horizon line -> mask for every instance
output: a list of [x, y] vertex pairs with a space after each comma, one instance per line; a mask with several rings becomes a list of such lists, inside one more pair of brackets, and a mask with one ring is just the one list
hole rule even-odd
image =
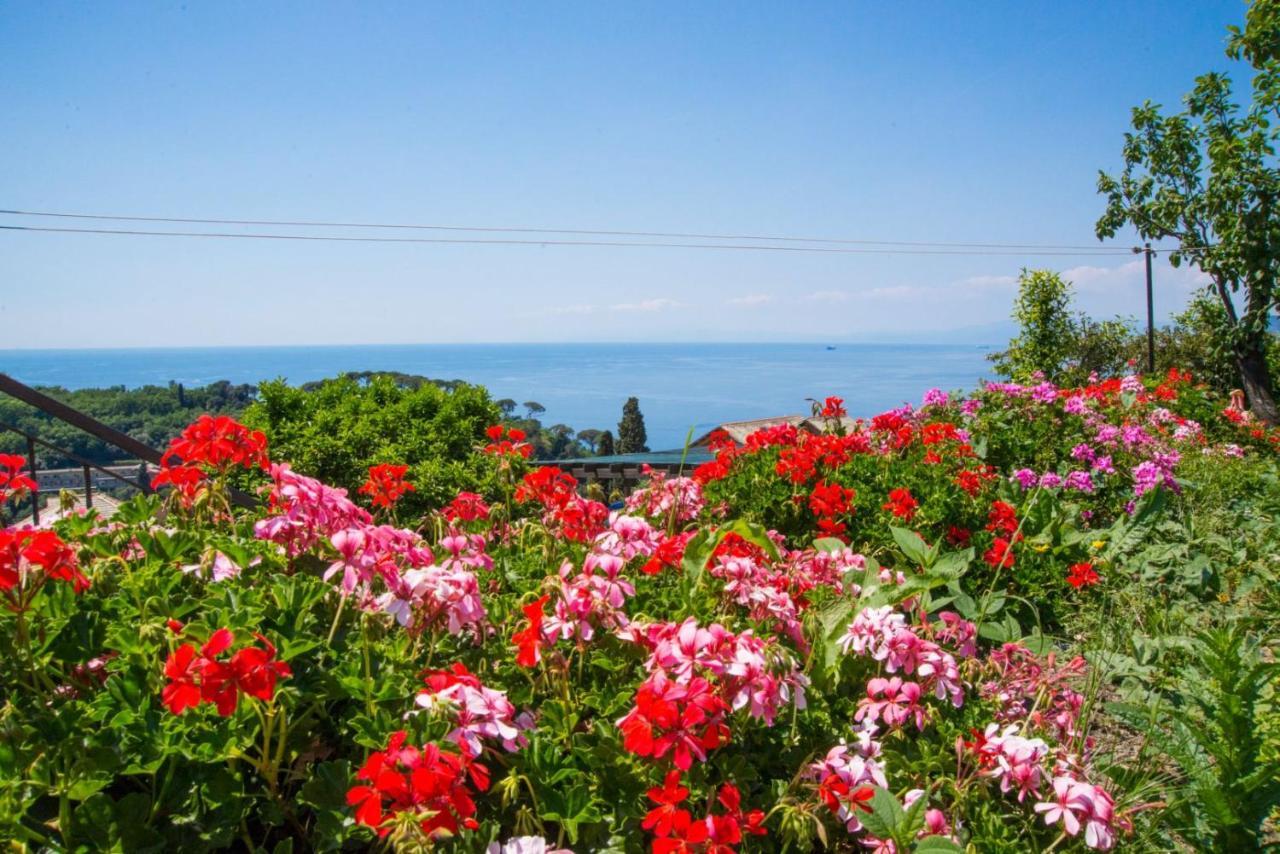
[[56, 352], [207, 350], [262, 349], [335, 349], [425, 347], [560, 346], [816, 346], [914, 346], [937, 347], [990, 347], [1000, 342], [928, 342], [905, 340], [855, 341], [836, 339], [815, 339], [811, 340], [779, 340], [761, 341], [739, 340], [708, 341], [702, 340], [612, 341], [548, 341], [392, 342], [321, 344], [241, 344], [61, 346], [41, 347], [0, 347], [0, 354]]

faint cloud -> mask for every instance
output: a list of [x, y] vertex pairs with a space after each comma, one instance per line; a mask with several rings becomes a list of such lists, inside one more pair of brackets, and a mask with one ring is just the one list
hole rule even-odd
[[[1114, 267], [1102, 267], [1090, 265], [1082, 265], [1062, 271], [1062, 277], [1073, 284], [1081, 292], [1107, 293], [1119, 289], [1129, 289], [1145, 286], [1145, 261], [1140, 258]], [[1205, 286], [1211, 281], [1207, 274], [1196, 268], [1187, 266], [1175, 268], [1167, 264], [1160, 264], [1153, 272], [1153, 281], [1160, 290], [1173, 289], [1189, 293]]]
[[883, 299], [895, 299], [908, 298], [927, 295], [936, 290], [932, 288], [906, 285], [890, 286], [872, 288], [864, 291], [859, 291], [854, 294], [857, 298], [874, 300]]
[[732, 305], [747, 307], [753, 307], [763, 305], [773, 301], [773, 296], [765, 294], [752, 294], [728, 299], [728, 303]]
[[555, 315], [582, 315], [591, 314], [597, 311], [597, 307], [589, 304], [578, 304], [572, 305], [553, 307], [547, 310], [547, 313]]
[[978, 275], [959, 280], [955, 283], [955, 287], [970, 290], [990, 290], [1010, 288], [1017, 284], [1017, 277], [1012, 275]]
[[610, 306], [610, 310], [618, 312], [657, 312], [680, 307], [682, 304], [675, 300], [667, 298], [655, 298], [631, 303], [621, 303]]
[[804, 297], [805, 300], [819, 302], [827, 302], [831, 303], [848, 301], [849, 295], [846, 291], [830, 290], [823, 290], [811, 293]]

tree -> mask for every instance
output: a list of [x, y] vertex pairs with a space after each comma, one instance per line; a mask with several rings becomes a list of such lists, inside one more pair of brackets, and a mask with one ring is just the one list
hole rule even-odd
[[495, 401], [495, 405], [499, 408], [504, 418], [510, 418], [517, 405], [515, 401], [510, 398], [505, 398]]
[[593, 454], [595, 452], [597, 443], [601, 440], [602, 431], [590, 428], [578, 431], [577, 435], [577, 439], [589, 447]]
[[613, 435], [611, 431], [605, 430], [599, 436], [595, 450], [598, 456], [611, 456], [615, 454], [615, 445]]
[[646, 452], [650, 449], [646, 446], [647, 436], [643, 417], [636, 397], [629, 397], [623, 407], [622, 418], [618, 425], [618, 453], [622, 454]]
[[326, 381], [308, 390], [277, 381], [262, 383], [259, 400], [243, 413], [244, 423], [267, 433], [273, 458], [288, 460], [297, 471], [347, 489], [353, 496], [368, 476], [368, 467], [378, 463], [408, 464], [407, 478], [417, 489], [405, 496], [399, 507], [408, 518], [435, 509], [453, 499], [460, 490], [484, 492], [493, 473], [491, 458], [477, 451], [486, 441], [485, 429], [498, 420], [498, 411], [483, 387], [459, 383], [449, 392], [429, 382], [411, 389], [389, 375], [375, 375], [362, 382], [348, 376]]
[[1012, 317], [1019, 323], [1019, 334], [1010, 341], [1007, 351], [990, 356], [1000, 372], [1018, 380], [1028, 380], [1038, 371], [1055, 383], [1062, 378], [1074, 351], [1079, 329], [1072, 315], [1072, 285], [1052, 271], [1023, 269], [1019, 278], [1019, 288]]
[[525, 407], [528, 419], [536, 419], [536, 417], [546, 411], [545, 407], [536, 401], [527, 401], [521, 405]]
[[[1275, 148], [1280, 126], [1280, 0], [1258, 0], [1249, 8], [1244, 28], [1230, 27], [1227, 56], [1248, 62], [1255, 72], [1247, 108], [1233, 101], [1231, 80], [1225, 75], [1211, 72], [1198, 78], [1182, 112], [1167, 115], [1149, 101], [1132, 111], [1133, 131], [1126, 134], [1123, 148], [1124, 170], [1117, 178], [1102, 171], [1097, 187], [1108, 203], [1095, 228], [1099, 238], [1112, 237], [1129, 224], [1145, 239], [1175, 239], [1180, 244], [1168, 257], [1175, 266], [1188, 262], [1208, 274], [1225, 313], [1227, 341], [1253, 412], [1269, 425], [1279, 420], [1267, 358], [1270, 319], [1280, 301], [1280, 171]], [[1234, 296], [1243, 295], [1243, 307], [1237, 307]]]
[[1145, 332], [1139, 332], [1132, 319], [1119, 317], [1107, 320], [1095, 320], [1082, 312], [1075, 319], [1076, 334], [1072, 356], [1072, 366], [1064, 373], [1063, 384], [1074, 386], [1086, 384], [1092, 374], [1101, 377], [1113, 377], [1131, 371], [1131, 364], [1135, 364], [1140, 356], [1145, 359], [1146, 345]]

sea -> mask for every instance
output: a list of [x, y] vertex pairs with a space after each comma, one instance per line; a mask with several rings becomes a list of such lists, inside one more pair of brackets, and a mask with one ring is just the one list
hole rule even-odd
[[646, 424], [649, 445], [653, 450], [681, 448], [690, 432], [697, 436], [723, 422], [810, 412], [811, 401], [834, 395], [843, 397], [851, 415], [870, 415], [906, 403], [918, 403], [927, 388], [967, 389], [991, 373], [987, 347], [975, 345], [879, 344], [582, 343], [185, 348], [0, 350], [0, 370], [27, 384], [75, 388], [180, 384], [197, 386], [220, 380], [249, 384], [280, 377], [294, 384], [330, 377], [349, 371], [388, 370], [485, 385], [494, 397], [541, 403], [543, 424], [616, 430], [622, 406], [628, 397], [637, 396]]

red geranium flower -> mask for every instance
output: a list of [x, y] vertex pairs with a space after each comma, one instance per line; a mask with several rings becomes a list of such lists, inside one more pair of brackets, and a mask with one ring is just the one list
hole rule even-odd
[[285, 662], [276, 660], [276, 649], [265, 636], [259, 634], [254, 636], [264, 645], [243, 648], [235, 653], [230, 660], [230, 666], [233, 671], [237, 688], [244, 693], [264, 701], [270, 701], [274, 695], [277, 679], [292, 676], [291, 667]]
[[416, 491], [415, 487], [404, 480], [404, 476], [408, 469], [408, 465], [381, 464], [370, 467], [368, 480], [359, 488], [359, 492], [370, 496], [374, 505], [390, 509], [408, 492]]
[[453, 522], [461, 521], [468, 522], [479, 520], [485, 520], [489, 518], [490, 508], [479, 494], [467, 492], [460, 492], [450, 504], [445, 506], [441, 512], [447, 519]]
[[213, 416], [205, 414], [186, 428], [181, 435], [173, 440], [162, 461], [167, 467], [174, 458], [188, 464], [198, 464], [220, 471], [236, 466], [265, 469], [269, 466], [266, 435], [260, 431], [253, 431], [227, 415]]
[[206, 477], [203, 471], [195, 466], [185, 465], [164, 465], [152, 480], [152, 487], [167, 485], [172, 487], [185, 508], [191, 508], [205, 487]]
[[722, 718], [728, 707], [703, 677], [694, 677], [686, 684], [678, 684], [670, 680], [662, 670], [657, 670], [637, 691], [634, 708], [617, 723], [623, 737], [623, 749], [640, 756], [660, 759], [671, 752], [675, 767], [685, 772], [691, 767], [693, 757], [706, 762], [706, 752], [728, 742], [729, 731]]
[[824, 402], [820, 414], [821, 418], [842, 418], [848, 415], [842, 398], [835, 396], [828, 396]]
[[199, 673], [199, 661], [196, 655], [196, 649], [189, 644], [184, 644], [170, 654], [165, 664], [164, 675], [169, 681], [162, 691], [162, 702], [175, 715], [180, 714], [188, 708], [197, 706], [201, 700], [201, 691], [197, 680]]
[[993, 532], [1002, 532], [1011, 536], [1017, 532], [1019, 526], [1015, 508], [1005, 502], [997, 500], [992, 503], [986, 530]]
[[649, 811], [642, 823], [642, 828], [651, 831], [661, 837], [668, 837], [675, 833], [682, 833], [688, 828], [691, 819], [689, 811], [677, 806], [688, 798], [688, 789], [680, 785], [681, 771], [673, 770], [666, 775], [663, 786], [650, 788], [647, 793], [649, 799], [659, 805]]
[[523, 430], [516, 428], [507, 429], [502, 425], [492, 425], [486, 429], [486, 434], [491, 442], [484, 447], [484, 453], [498, 457], [517, 456], [527, 459], [532, 455], [533, 447], [525, 441], [526, 435]]
[[831, 517], [844, 515], [852, 511], [851, 501], [856, 495], [855, 490], [833, 483], [828, 483], [824, 480], [815, 486], [809, 498], [809, 506], [812, 513], [819, 517]]
[[70, 583], [77, 595], [90, 587], [90, 580], [80, 571], [76, 551], [53, 531], [29, 529], [2, 529], [0, 533], [0, 593], [4, 593], [6, 607], [15, 613], [23, 611], [46, 581], [52, 579]]
[[162, 701], [173, 714], [181, 714], [187, 709], [205, 702], [213, 703], [221, 716], [229, 716], [236, 710], [241, 693], [269, 702], [274, 695], [277, 680], [293, 675], [288, 663], [276, 660], [276, 648], [263, 635], [256, 635], [264, 647], [246, 647], [234, 653], [229, 661], [218, 661], [219, 657], [231, 647], [234, 637], [230, 629], [222, 628], [215, 632], [198, 651], [190, 644], [182, 644], [166, 660], [164, 674], [169, 681], [162, 692]]
[[25, 469], [26, 462], [20, 455], [10, 454], [0, 454], [0, 504], [11, 498], [17, 498], [28, 492], [34, 492], [38, 489], [36, 482], [26, 474]]
[[1007, 569], [1012, 567], [1014, 563], [1013, 544], [1008, 540], [1002, 537], [995, 537], [992, 546], [984, 553], [983, 560], [994, 568], [1002, 568]]
[[1101, 578], [1090, 562], [1081, 562], [1071, 566], [1066, 580], [1072, 586], [1077, 589], [1096, 584]]
[[959, 526], [951, 525], [948, 530], [947, 537], [948, 543], [955, 547], [963, 549], [968, 547], [971, 540], [972, 534], [969, 530]]
[[356, 807], [355, 818], [358, 823], [375, 828], [379, 836], [386, 836], [391, 830], [385, 823], [387, 816], [404, 812], [413, 813], [423, 833], [432, 838], [448, 838], [456, 836], [460, 828], [475, 829], [479, 826], [475, 818], [476, 806], [467, 785], [469, 781], [481, 790], [487, 789], [488, 772], [465, 752], [458, 754], [445, 751], [435, 744], [428, 744], [421, 748], [405, 747], [406, 733], [400, 730], [390, 737], [386, 750], [373, 752], [355, 777], [365, 785], [356, 785], [347, 791], [347, 803]]
[[909, 522], [913, 518], [918, 507], [918, 503], [909, 490], [905, 488], [897, 488], [890, 492], [886, 503], [882, 505], [882, 509], [889, 510], [897, 517]]
[[528, 621], [528, 627], [513, 634], [512, 641], [518, 648], [516, 660], [517, 665], [523, 667], [535, 667], [541, 659], [541, 649], [545, 642], [543, 636], [542, 625], [544, 617], [544, 609], [550, 598], [550, 595], [544, 595], [534, 602], [523, 606], [522, 610]]

